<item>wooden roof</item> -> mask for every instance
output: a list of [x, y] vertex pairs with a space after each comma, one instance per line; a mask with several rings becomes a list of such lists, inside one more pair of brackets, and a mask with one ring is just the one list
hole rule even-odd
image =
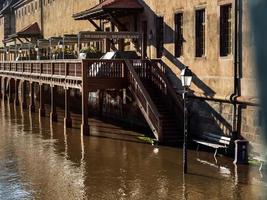
[[143, 6], [140, 4], [138, 0], [106, 0], [91, 8], [81, 12], [74, 14], [73, 17], [76, 20], [98, 19], [106, 19], [107, 17], [107, 13], [111, 11], [119, 13], [123, 13], [125, 15], [130, 14], [134, 12], [139, 12], [143, 10]]

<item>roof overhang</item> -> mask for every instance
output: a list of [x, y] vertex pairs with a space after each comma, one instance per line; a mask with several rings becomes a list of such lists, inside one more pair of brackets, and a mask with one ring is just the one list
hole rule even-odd
[[133, 14], [139, 13], [143, 11], [143, 7], [139, 2], [138, 0], [106, 0], [101, 3], [91, 8], [81, 12], [74, 14], [73, 17], [76, 20], [100, 19], [110, 19], [110, 14], [111, 14], [117, 17], [127, 16]]
[[32, 24], [13, 34], [8, 36], [7, 38], [2, 41], [5, 43], [13, 42], [15, 39], [20, 38], [37, 38], [41, 37], [41, 32], [39, 26], [37, 22], [36, 22]]

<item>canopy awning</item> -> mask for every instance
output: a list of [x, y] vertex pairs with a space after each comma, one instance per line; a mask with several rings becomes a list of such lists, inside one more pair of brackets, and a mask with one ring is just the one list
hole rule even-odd
[[139, 2], [138, 0], [106, 0], [91, 8], [86, 10], [79, 13], [74, 14], [73, 17], [76, 20], [100, 19], [109, 19], [111, 14], [117, 17], [130, 15], [131, 14], [138, 13], [143, 11], [143, 7]]
[[96, 39], [94, 40], [112, 39], [142, 39], [142, 34], [138, 32], [129, 32], [125, 31], [115, 32], [107, 32], [97, 31], [93, 32], [89, 31], [80, 31], [78, 37], [82, 40], [90, 39], [92, 40]]
[[105, 39], [137, 39], [142, 40], [143, 35], [141, 33], [137, 32], [129, 32], [125, 31], [117, 32], [112, 32], [92, 31], [82, 31], [77, 34], [78, 35], [72, 34], [73, 35], [66, 34], [62, 37], [52, 37], [48, 39], [38, 39], [37, 42], [37, 46], [40, 48], [54, 47], [57, 46], [61, 42], [63, 46], [68, 45], [72, 45], [77, 44], [86, 43], [94, 41], [102, 41]]
[[37, 22], [36, 22], [32, 24], [15, 33], [16, 34], [9, 35], [8, 38], [7, 38], [2, 42], [6, 43], [10, 42], [16, 39], [17, 38], [37, 38], [41, 36], [41, 31]]

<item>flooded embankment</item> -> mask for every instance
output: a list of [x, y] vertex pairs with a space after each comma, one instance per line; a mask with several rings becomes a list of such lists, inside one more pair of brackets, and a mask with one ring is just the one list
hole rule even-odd
[[142, 200], [157, 199], [169, 200], [180, 199], [238, 199], [242, 200], [267, 199], [262, 192], [267, 190], [267, 184], [255, 166], [236, 166], [232, 164], [232, 159], [219, 156], [216, 163], [212, 153], [189, 151], [189, 175], [183, 176], [182, 172], [182, 153], [181, 149], [165, 147], [157, 147], [146, 144], [138, 140], [139, 133], [131, 131], [90, 118], [92, 136], [82, 137], [78, 128], [64, 130], [62, 123], [50, 123], [49, 118], [39, 118], [37, 113], [30, 113], [26, 110], [24, 111], [12, 104], [2, 102], [0, 108], [0, 200], [45, 199], [86, 199], [99, 200], [138, 199]]

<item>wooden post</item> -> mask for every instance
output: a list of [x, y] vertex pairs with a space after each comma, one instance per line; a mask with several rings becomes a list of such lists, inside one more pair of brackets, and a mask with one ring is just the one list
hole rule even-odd
[[21, 105], [23, 109], [27, 109], [27, 105], [26, 90], [26, 81], [25, 80], [21, 82], [22, 86], [21, 84]]
[[87, 76], [88, 72], [87, 69], [87, 65], [85, 61], [82, 61], [82, 86], [81, 90], [82, 94], [82, 116], [81, 133], [84, 135], [90, 135], [90, 131], [88, 121], [88, 95], [89, 91], [88, 86], [88, 80]]
[[8, 87], [8, 100], [11, 104], [13, 101], [12, 96], [13, 98], [12, 89], [12, 80], [10, 77]]
[[45, 112], [44, 97], [44, 85], [41, 83], [40, 82], [39, 89], [39, 117], [43, 117], [45, 116]]
[[30, 112], [35, 112], [35, 106], [34, 91], [34, 82], [30, 82], [30, 103], [29, 108]]
[[2, 77], [1, 81], [1, 85], [2, 97], [3, 100], [6, 100], [6, 77]]
[[71, 128], [72, 126], [72, 120], [70, 115], [69, 100], [69, 88], [65, 88], [65, 111], [64, 124], [65, 128]]
[[15, 92], [14, 103], [15, 105], [19, 105], [18, 88], [19, 90], [19, 81], [17, 78], [15, 81], [14, 89], [15, 87]]
[[51, 121], [55, 121], [56, 122], [58, 120], [56, 110], [56, 103], [55, 105], [56, 101], [56, 91], [57, 93], [56, 89], [57, 89], [55, 85], [51, 85], [51, 106], [50, 119]]

